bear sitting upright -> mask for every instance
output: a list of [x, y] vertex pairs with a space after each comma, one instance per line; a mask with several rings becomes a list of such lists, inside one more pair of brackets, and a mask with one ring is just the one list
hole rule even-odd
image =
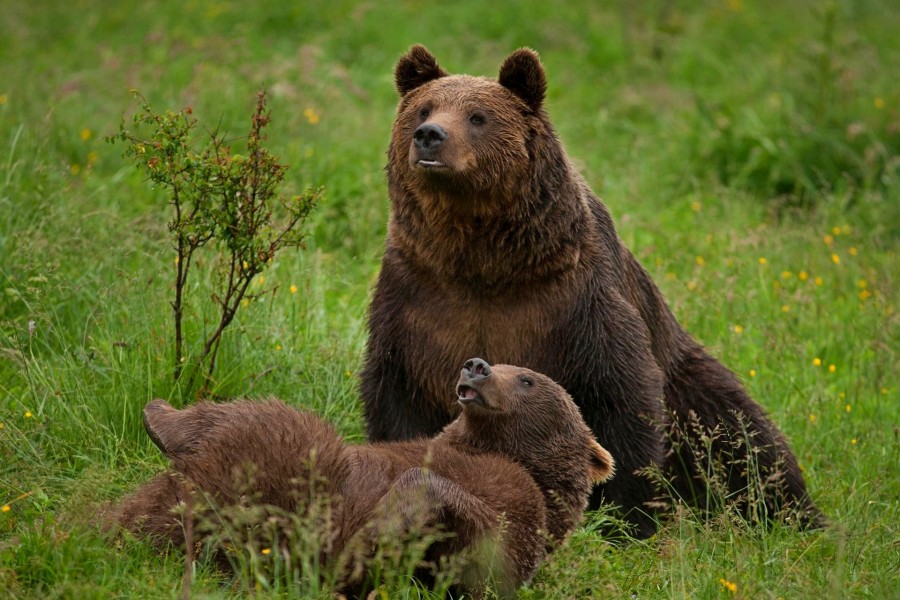
[[[592, 507], [604, 500], [621, 506], [640, 537], [655, 532], [652, 506], [659, 506], [660, 490], [643, 472], [649, 467], [663, 467], [676, 494], [699, 505], [709, 499], [701, 439], [714, 438], [711, 450], [726, 483], [728, 497], [769, 519], [795, 517], [808, 527], [825, 521], [810, 499], [800, 469], [783, 436], [734, 375], [679, 326], [650, 277], [618, 237], [609, 212], [572, 165], [543, 107], [547, 79], [537, 54], [526, 48], [512, 53], [500, 67], [499, 80], [446, 73], [424, 47], [416, 45], [396, 63], [395, 80], [400, 99], [388, 153], [387, 176], [391, 210], [382, 265], [368, 315], [369, 338], [360, 387], [371, 441], [408, 439], [436, 434], [460, 409], [447, 400], [455, 376], [449, 366], [473, 354], [547, 373], [571, 394], [598, 440], [616, 456], [618, 475], [592, 498]], [[764, 503], [750, 502], [749, 463], [756, 464]]]
[[[463, 554], [466, 561], [459, 584], [477, 594], [487, 578], [493, 580], [496, 590], [507, 597], [532, 576], [549, 549], [560, 543], [579, 522], [594, 483], [607, 480], [613, 473], [613, 457], [595, 441], [569, 394], [549, 378], [522, 368], [469, 359], [461, 371], [457, 392], [462, 414], [433, 439], [354, 446], [345, 445], [330, 426], [311, 414], [295, 410], [280, 402], [199, 403], [180, 411], [156, 399], [145, 407], [145, 426], [152, 439], [171, 461], [172, 468], [140, 488], [120, 504], [110, 520], [135, 533], [184, 547], [186, 523], [175, 508], [211, 504], [215, 511], [201, 509], [191, 519], [214, 529], [217, 511], [249, 503], [277, 509], [275, 513], [303, 517], [311, 497], [330, 501], [333, 518], [321, 533], [322, 561], [342, 573], [341, 592], [363, 594], [365, 565], [376, 539], [403, 539], [411, 523], [450, 535], [431, 546], [425, 558], [436, 565], [442, 556]], [[496, 557], [488, 564], [479, 552], [484, 541], [497, 546]], [[423, 571], [416, 574], [426, 582], [433, 574]], [[256, 527], [268, 519], [265, 512]], [[291, 537], [287, 529], [279, 539]]]

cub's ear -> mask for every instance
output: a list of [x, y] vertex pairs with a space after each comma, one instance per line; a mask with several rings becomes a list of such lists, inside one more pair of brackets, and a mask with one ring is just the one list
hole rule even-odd
[[507, 57], [500, 69], [499, 78], [499, 83], [511, 91], [528, 105], [532, 111], [537, 111], [542, 105], [545, 95], [547, 86], [545, 73], [537, 53], [529, 48], [522, 48]]
[[169, 456], [175, 446], [179, 445], [177, 424], [179, 412], [165, 401], [161, 399], [154, 399], [145, 406], [143, 413], [143, 421], [145, 429], [153, 442], [165, 455]]
[[214, 425], [221, 410], [213, 403], [201, 402], [182, 410], [175, 409], [162, 399], [155, 399], [146, 405], [143, 412], [143, 421], [146, 431], [153, 442], [168, 459], [173, 460], [181, 458], [193, 451], [205, 438], [210, 428]]
[[611, 478], [614, 473], [614, 461], [612, 455], [596, 441], [592, 440], [589, 470], [590, 477], [593, 483], [602, 483]]
[[438, 64], [434, 56], [423, 46], [418, 44], [411, 47], [407, 53], [399, 59], [395, 67], [395, 84], [400, 95], [404, 96], [411, 91], [430, 81], [448, 75]]

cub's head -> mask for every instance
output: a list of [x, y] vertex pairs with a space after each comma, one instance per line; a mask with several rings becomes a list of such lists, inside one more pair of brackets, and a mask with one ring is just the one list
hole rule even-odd
[[537, 54], [529, 49], [520, 49], [509, 56], [501, 66], [498, 80], [464, 75], [448, 75], [425, 47], [416, 44], [401, 58], [395, 67], [395, 83], [401, 98], [391, 139], [389, 173], [422, 194], [430, 192], [461, 197], [495, 199], [498, 195], [511, 194], [515, 185], [521, 185], [530, 171], [530, 139], [548, 127], [542, 107], [546, 89], [546, 77]]
[[505, 454], [525, 465], [554, 473], [568, 473], [583, 484], [604, 482], [613, 475], [614, 461], [609, 452], [598, 443], [584, 421], [578, 408], [564, 389], [548, 377], [524, 368], [508, 365], [490, 365], [482, 359], [475, 358], [467, 361], [463, 367], [457, 387], [458, 401], [462, 407], [462, 416], [447, 429], [465, 437], [464, 441], [470, 445]]

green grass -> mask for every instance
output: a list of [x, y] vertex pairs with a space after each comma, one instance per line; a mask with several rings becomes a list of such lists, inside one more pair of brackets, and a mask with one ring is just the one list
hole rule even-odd
[[[524, 44], [540, 51], [549, 75], [548, 110], [573, 159], [614, 213], [621, 237], [656, 279], [682, 323], [740, 376], [789, 437], [816, 501], [834, 522], [826, 531], [801, 534], [789, 529], [753, 530], [727, 517], [706, 523], [679, 513], [650, 541], [612, 546], [595, 531], [600, 513], [548, 561], [521, 597], [879, 598], [900, 597], [900, 410], [898, 308], [900, 277], [900, 86], [900, 10], [888, 0], [837, 3], [740, 1], [623, 3], [489, 3], [221, 2], [147, 3], [38, 0], [5, 4], [0, 29], [0, 464], [0, 557], [0, 597], [175, 597], [181, 590], [182, 560], [131, 540], [111, 542], [99, 534], [93, 519], [99, 508], [164, 467], [141, 425], [141, 407], [155, 395], [184, 402], [170, 382], [172, 250], [167, 238], [165, 202], [104, 138], [136, 107], [128, 89], [138, 88], [157, 109], [191, 107], [202, 123], [242, 135], [259, 87], [268, 88], [273, 118], [268, 148], [290, 166], [285, 192], [325, 185], [327, 198], [311, 219], [309, 248], [279, 256], [259, 288], [272, 290], [242, 312], [226, 337], [219, 363], [219, 395], [276, 395], [325, 415], [352, 441], [362, 441], [364, 428], [355, 385], [365, 341], [365, 309], [378, 268], [388, 210], [383, 164], [396, 99], [391, 80], [394, 61], [413, 42], [425, 43], [452, 72], [494, 75], [504, 56]], [[202, 566], [192, 591], [211, 598], [239, 594], [249, 583], [227, 581]], [[190, 316], [197, 323], [209, 308], [198, 304]]]

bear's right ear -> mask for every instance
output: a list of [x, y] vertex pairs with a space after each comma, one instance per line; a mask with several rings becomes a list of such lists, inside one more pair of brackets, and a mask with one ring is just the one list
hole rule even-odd
[[402, 97], [411, 91], [432, 80], [449, 75], [438, 65], [434, 56], [423, 46], [418, 44], [411, 47], [409, 51], [397, 62], [394, 73], [396, 88]]
[[528, 48], [522, 48], [513, 53], [505, 60], [500, 69], [498, 81], [504, 87], [508, 89], [522, 100], [535, 112], [541, 107], [545, 96], [547, 85], [546, 76], [538, 55], [535, 51]]

